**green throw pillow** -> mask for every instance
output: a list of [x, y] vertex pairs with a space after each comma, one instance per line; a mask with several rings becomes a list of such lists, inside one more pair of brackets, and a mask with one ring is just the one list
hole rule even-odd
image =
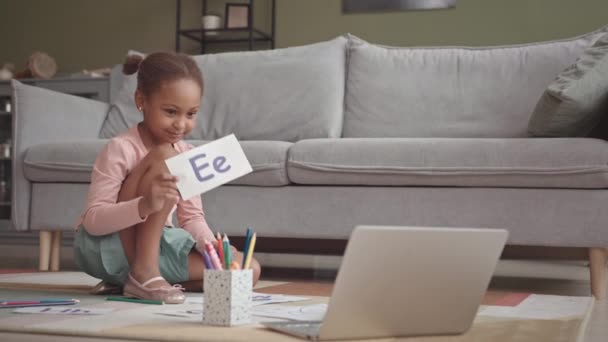
[[586, 49], [574, 64], [563, 70], [548, 87], [537, 104], [528, 124], [529, 135], [536, 136], [555, 137], [586, 136], [600, 120], [602, 114], [608, 113], [608, 34], [603, 36], [592, 46]]

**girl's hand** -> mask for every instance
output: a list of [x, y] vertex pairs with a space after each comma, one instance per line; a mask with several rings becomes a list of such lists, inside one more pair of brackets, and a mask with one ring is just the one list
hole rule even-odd
[[175, 205], [179, 200], [179, 193], [176, 184], [178, 178], [166, 172], [160, 174], [151, 181], [150, 185], [144, 191], [142, 200], [139, 203], [139, 212], [141, 217], [145, 217], [161, 210], [166, 204]]

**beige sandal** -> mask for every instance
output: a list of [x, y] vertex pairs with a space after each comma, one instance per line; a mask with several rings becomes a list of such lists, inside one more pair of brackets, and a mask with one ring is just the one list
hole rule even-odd
[[154, 277], [141, 284], [131, 276], [130, 272], [126, 281], [123, 290], [123, 295], [127, 297], [132, 297], [141, 299], [161, 301], [168, 304], [182, 304], [185, 300], [185, 296], [183, 293], [184, 289], [179, 283], [172, 286], [163, 286], [156, 288], [145, 287], [154, 281], [163, 280], [165, 279], [162, 277]]

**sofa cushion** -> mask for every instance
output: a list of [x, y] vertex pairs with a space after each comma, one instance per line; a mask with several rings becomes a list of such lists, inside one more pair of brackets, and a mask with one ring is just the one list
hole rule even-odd
[[[187, 138], [199, 140], [214, 140], [232, 133], [240, 140], [265, 140], [296, 141], [301, 139], [339, 137], [342, 131], [345, 71], [346, 38], [340, 37], [329, 41], [302, 46], [273, 50], [208, 54], [194, 57], [203, 74], [205, 85], [201, 109], [197, 118], [196, 126]], [[106, 138], [112, 137], [141, 120], [141, 115], [135, 107], [133, 96], [137, 86], [136, 75], [121, 77], [114, 72], [112, 79], [124, 83], [113, 99], [112, 108], [99, 136]]]
[[[97, 155], [108, 140], [83, 140], [62, 143], [44, 144], [32, 146], [27, 150], [24, 161], [24, 173], [26, 178], [33, 182], [57, 182], [86, 183], [90, 182], [90, 175]], [[239, 141], [254, 171], [229, 183], [232, 184], [262, 186], [279, 186], [289, 184], [285, 167], [287, 152], [292, 143], [284, 142], [260, 141]], [[195, 145], [201, 145], [203, 141], [190, 141]]]
[[488, 137], [495, 138], [527, 136], [527, 123], [536, 103], [548, 84], [604, 33], [608, 32], [606, 28], [581, 36], [569, 39], [520, 45], [472, 48], [460, 47], [397, 48], [370, 44], [354, 37], [350, 38], [345, 99], [344, 137]]
[[587, 49], [576, 61], [557, 76], [544, 93], [537, 104], [528, 126], [529, 133], [534, 136], [586, 136], [599, 121], [602, 114], [608, 114], [608, 33], [599, 39], [593, 46]]
[[507, 139], [446, 138], [344, 138], [340, 139], [316, 139], [297, 142], [290, 149], [287, 168], [290, 181], [300, 184], [329, 185], [412, 186], [502, 187], [573, 188], [608, 188], [608, 142], [589, 138], [549, 139], [512, 138]]
[[339, 37], [330, 41], [303, 46], [275, 50], [211, 54], [195, 57], [203, 73], [205, 84], [202, 107], [202, 111], [197, 128], [192, 133], [192, 139], [216, 139], [233, 132], [241, 140], [271, 140], [296, 141], [301, 139], [339, 137], [342, 131], [345, 70], [346, 38]]

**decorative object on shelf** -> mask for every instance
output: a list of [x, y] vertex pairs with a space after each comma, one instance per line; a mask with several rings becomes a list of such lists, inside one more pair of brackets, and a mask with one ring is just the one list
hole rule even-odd
[[230, 29], [249, 28], [249, 19], [250, 5], [241, 3], [226, 3], [225, 8], [225, 28]]
[[5, 99], [3, 103], [1, 101], [0, 104], [1, 104], [0, 111], [3, 111], [8, 113], [11, 112], [12, 106], [11, 107], [11, 102], [9, 99]]
[[0, 202], [4, 202], [10, 200], [10, 194], [8, 182], [3, 180], [0, 180]]
[[2, 144], [0, 144], [0, 158], [7, 159], [9, 159], [11, 156], [11, 143], [9, 139], [8, 141]]
[[[107, 67], [106, 68], [92, 69], [93, 70], [84, 69], [81, 73], [90, 77], [106, 77], [110, 76], [111, 72], [111, 68]], [[79, 75], [81, 74], [77, 74], [77, 76]]]
[[379, 12], [386, 11], [413, 10], [424, 10], [437, 9], [454, 8], [456, 4], [456, 0], [342, 0], [342, 11], [347, 14], [352, 13]]
[[9, 80], [13, 78], [14, 65], [9, 63], [5, 63], [0, 70], [0, 80]]
[[26, 65], [26, 70], [19, 72], [14, 75], [15, 78], [26, 78], [49, 79], [55, 75], [57, 71], [57, 65], [55, 61], [51, 56], [46, 53], [37, 51], [31, 54], [28, 58]]
[[[200, 54], [205, 54], [209, 45], [222, 46], [237, 43], [244, 44], [238, 47], [239, 50], [256, 50], [262, 48], [275, 49], [276, 9], [276, 0], [268, 0], [271, 5], [263, 7], [267, 10], [266, 14], [270, 19], [269, 25], [261, 26], [268, 20], [260, 20], [256, 27], [256, 14], [262, 14], [256, 10], [256, 0], [243, 0], [238, 3], [231, 2], [227, 3], [223, 0], [201, 0], [201, 26], [194, 28], [182, 28], [182, 0], [176, 0], [176, 27], [175, 50], [180, 52], [181, 38], [187, 38], [200, 44]], [[208, 11], [208, 3], [215, 3], [213, 8], [220, 4], [226, 7], [222, 17], [220, 16], [220, 28], [211, 28], [218, 19], [211, 19], [206, 23], [204, 19], [208, 16], [215, 16], [219, 14]], [[221, 52], [221, 48], [214, 48], [214, 52]], [[228, 51], [235, 51], [234, 47], [229, 47]], [[192, 50], [187, 52], [192, 54]]]
[[[204, 29], [207, 30], [215, 30], [220, 29], [222, 24], [222, 20], [220, 16], [218, 15], [213, 14], [210, 14], [202, 16], [202, 24]], [[217, 35], [220, 33], [216, 31], [207, 31], [205, 34], [208, 36], [212, 36]]]

